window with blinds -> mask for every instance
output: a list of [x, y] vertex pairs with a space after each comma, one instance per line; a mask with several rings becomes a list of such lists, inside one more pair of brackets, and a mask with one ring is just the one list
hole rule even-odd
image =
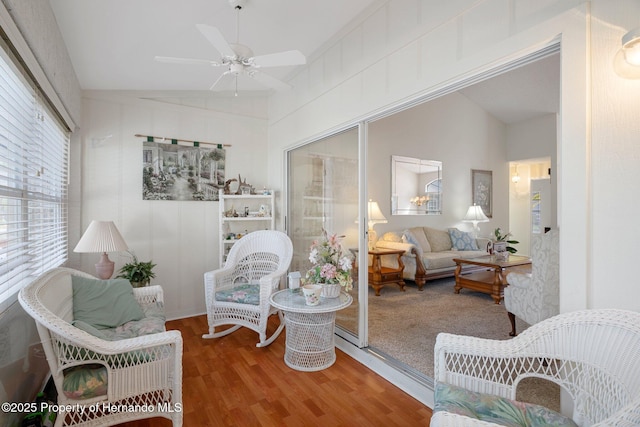
[[0, 303], [15, 295], [19, 288], [50, 268], [62, 265], [67, 260], [67, 197], [69, 136], [45, 103], [41, 100], [29, 79], [25, 78], [5, 51], [0, 48]]

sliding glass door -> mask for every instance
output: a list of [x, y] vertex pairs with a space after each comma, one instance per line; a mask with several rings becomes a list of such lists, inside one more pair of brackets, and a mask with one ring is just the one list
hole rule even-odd
[[[358, 232], [361, 228], [357, 221], [359, 213], [359, 168], [358, 128], [354, 127], [309, 143], [287, 152], [287, 231], [293, 242], [294, 253], [290, 271], [299, 271], [303, 277], [311, 266], [309, 259], [310, 247], [313, 241], [321, 237], [323, 230], [330, 234], [341, 236], [342, 245], [355, 259], [360, 238]], [[357, 269], [353, 269], [354, 288], [350, 293], [355, 301], [351, 306], [337, 313], [336, 324], [341, 330], [337, 332], [351, 341], [357, 340], [359, 333], [359, 305]]]

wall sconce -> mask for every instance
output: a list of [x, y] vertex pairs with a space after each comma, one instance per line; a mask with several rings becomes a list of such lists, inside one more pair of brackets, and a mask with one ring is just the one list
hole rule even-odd
[[630, 31], [622, 37], [622, 49], [626, 62], [634, 66], [640, 66], [640, 27]]
[[518, 173], [518, 167], [516, 163], [515, 168], [515, 172], [513, 176], [511, 177], [511, 181], [515, 184], [517, 184], [520, 180], [521, 179]]
[[640, 27], [627, 32], [621, 39], [621, 46], [614, 58], [614, 69], [619, 76], [629, 79], [640, 79]]

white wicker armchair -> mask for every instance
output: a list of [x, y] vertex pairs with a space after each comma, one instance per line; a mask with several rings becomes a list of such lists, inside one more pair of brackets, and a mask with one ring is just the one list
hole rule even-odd
[[530, 325], [534, 324], [559, 313], [559, 229], [552, 229], [543, 235], [535, 236], [532, 240], [532, 274], [512, 273], [507, 274], [508, 285], [504, 290], [504, 303], [512, 326], [511, 337], [516, 335], [515, 317], [518, 317]]
[[[259, 333], [258, 347], [268, 346], [277, 338], [284, 328], [282, 313], [270, 305], [269, 298], [272, 293], [279, 289], [281, 279], [285, 276], [292, 260], [293, 248], [290, 238], [283, 232], [272, 230], [259, 230], [247, 234], [232, 246], [223, 268], [204, 273], [204, 282], [209, 334], [203, 334], [203, 338], [218, 338], [229, 334], [244, 326]], [[266, 335], [268, 317], [276, 312], [280, 318], [280, 324], [275, 332], [267, 339]], [[235, 325], [219, 332], [215, 332], [215, 328], [224, 325]]]
[[[539, 377], [555, 382], [567, 391], [574, 403], [573, 420], [580, 426], [640, 426], [640, 313], [626, 310], [603, 309], [578, 311], [555, 316], [534, 325], [511, 340], [490, 340], [442, 333], [438, 335], [435, 347], [435, 382], [461, 387], [468, 390], [514, 399], [518, 383], [525, 377]], [[445, 411], [438, 411], [438, 396], [436, 396], [436, 407], [430, 426], [489, 426], [494, 424]]]
[[[74, 408], [81, 406], [85, 409], [58, 413], [55, 426], [102, 426], [118, 424], [126, 421], [160, 416], [172, 420], [174, 426], [181, 426], [183, 421], [182, 408], [182, 338], [179, 331], [168, 331], [115, 341], [109, 341], [98, 338], [72, 325], [73, 317], [73, 304], [72, 275], [92, 279], [96, 279], [88, 274], [68, 268], [53, 268], [20, 291], [19, 300], [23, 308], [35, 321], [58, 394], [58, 405], [70, 405]], [[63, 384], [66, 369], [89, 365], [103, 365], [107, 372], [107, 394], [85, 399], [75, 399], [65, 396]], [[160, 285], [141, 288], [133, 288], [134, 296], [139, 303], [163, 302], [163, 293]], [[116, 410], [127, 407], [143, 407], [147, 410]]]

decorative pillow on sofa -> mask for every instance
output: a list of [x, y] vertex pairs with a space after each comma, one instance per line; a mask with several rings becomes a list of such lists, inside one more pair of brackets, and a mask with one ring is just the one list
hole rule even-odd
[[439, 252], [451, 250], [452, 246], [451, 239], [447, 231], [428, 227], [424, 227], [424, 232], [430, 244], [432, 252]]
[[477, 250], [479, 249], [477, 245], [476, 241], [472, 234], [468, 232], [464, 232], [455, 228], [449, 228], [448, 230], [450, 237], [452, 245], [452, 249], [457, 250], [464, 251]]
[[106, 329], [116, 327], [133, 320], [139, 320], [144, 317], [144, 313], [133, 294], [133, 289], [129, 281], [125, 279], [99, 280], [72, 275], [73, 301], [73, 310], [74, 320], [79, 320], [97, 329]]

